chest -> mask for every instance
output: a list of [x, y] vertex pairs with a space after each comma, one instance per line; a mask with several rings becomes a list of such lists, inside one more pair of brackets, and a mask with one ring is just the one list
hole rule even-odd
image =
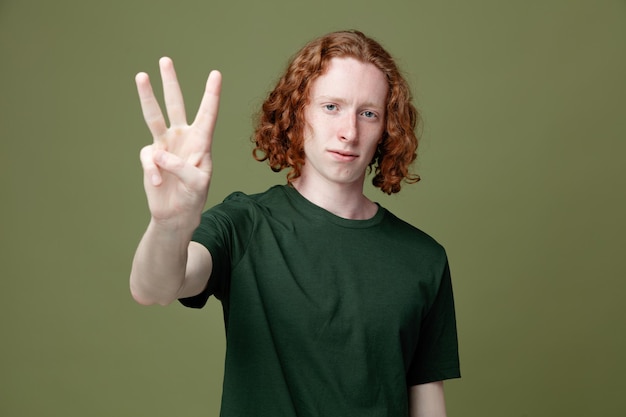
[[337, 346], [356, 344], [361, 345], [380, 340], [412, 339], [418, 331], [422, 318], [428, 310], [436, 291], [436, 276], [418, 251], [395, 237], [376, 230], [319, 230], [311, 225], [297, 229], [273, 231], [250, 244], [240, 262], [234, 267], [231, 282], [231, 309], [239, 306], [247, 311], [262, 315], [277, 332], [296, 338], [305, 338]]

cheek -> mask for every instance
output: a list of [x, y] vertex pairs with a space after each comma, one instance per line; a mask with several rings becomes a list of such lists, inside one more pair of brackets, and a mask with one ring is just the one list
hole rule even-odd
[[371, 160], [374, 156], [378, 147], [382, 142], [382, 138], [384, 130], [380, 129], [375, 132], [372, 132], [371, 141], [369, 146], [368, 147], [368, 151], [369, 157]]
[[312, 127], [308, 124], [303, 127], [301, 146], [302, 151], [306, 153], [307, 149], [311, 148], [311, 143], [314, 139], [314, 132]]
[[367, 136], [369, 141], [374, 144], [374, 148], [375, 147], [381, 143], [383, 139], [383, 136], [385, 132], [385, 126], [381, 125], [374, 128], [369, 131]]

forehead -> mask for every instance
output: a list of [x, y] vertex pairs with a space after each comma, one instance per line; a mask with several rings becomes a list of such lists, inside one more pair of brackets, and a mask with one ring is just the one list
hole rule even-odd
[[333, 58], [329, 61], [325, 72], [312, 82], [310, 93], [310, 100], [326, 97], [341, 99], [351, 103], [375, 105], [382, 108], [386, 106], [388, 87], [387, 79], [383, 72], [371, 63], [365, 63], [353, 58]]

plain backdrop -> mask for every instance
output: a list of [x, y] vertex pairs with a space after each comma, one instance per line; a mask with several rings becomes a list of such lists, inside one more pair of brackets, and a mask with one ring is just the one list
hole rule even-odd
[[173, 57], [185, 95], [190, 120], [194, 116], [209, 70], [219, 68], [224, 76], [222, 107], [214, 145], [215, 175], [207, 205], [216, 204], [232, 191], [258, 192], [286, 179], [251, 158], [252, 117], [291, 56], [308, 40], [333, 30], [358, 28], [378, 40], [394, 55], [411, 84], [423, 118], [420, 154], [416, 168], [424, 180], [389, 197], [368, 186], [367, 195], [439, 240], [449, 251], [456, 299], [463, 378], [446, 383], [449, 416], [472, 417], [624, 416], [626, 408], [623, 377], [626, 370], [625, 294], [626, 204], [626, 2], [622, 0], [466, 1], [407, 0], [367, 1], [139, 1], [1, 0], [0, 9], [0, 416], [218, 416], [224, 349], [223, 317], [215, 299], [204, 310], [192, 311], [178, 305], [145, 308], [133, 303], [127, 287], [132, 256], [149, 218], [142, 187], [138, 152], [151, 138], [143, 122], [134, 85], [134, 74], [147, 70], [158, 85], [158, 57]]

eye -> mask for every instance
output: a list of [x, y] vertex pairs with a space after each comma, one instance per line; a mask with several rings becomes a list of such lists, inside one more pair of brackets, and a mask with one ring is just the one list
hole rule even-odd
[[333, 112], [337, 110], [337, 105], [333, 104], [325, 104], [324, 107], [324, 109], [328, 111]]
[[371, 111], [365, 111], [361, 113], [364, 117], [369, 118], [375, 118], [377, 117], [376, 113], [375, 113]]

